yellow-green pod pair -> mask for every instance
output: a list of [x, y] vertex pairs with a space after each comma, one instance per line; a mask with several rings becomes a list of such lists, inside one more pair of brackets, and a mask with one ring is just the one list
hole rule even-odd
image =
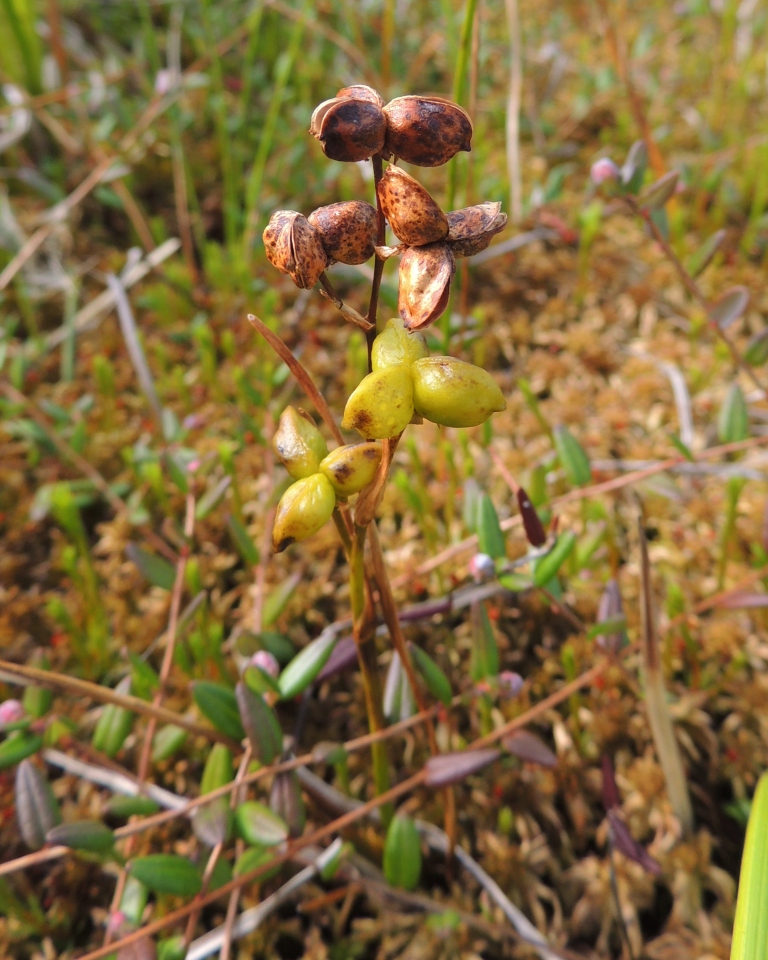
[[373, 481], [381, 459], [381, 445], [373, 441], [341, 446], [323, 458], [312, 475], [300, 478], [285, 491], [278, 505], [273, 528], [273, 545], [276, 552], [281, 552], [294, 542], [304, 540], [320, 530], [333, 513], [338, 498], [344, 499], [359, 491]]
[[426, 419], [445, 426], [468, 427], [482, 424], [492, 413], [505, 409], [506, 403], [498, 386], [490, 374], [481, 368], [458, 359], [449, 357], [429, 357], [424, 336], [406, 331], [400, 319], [389, 320], [385, 329], [374, 341], [372, 356], [373, 372], [364, 378], [348, 400], [342, 422], [344, 429], [356, 429], [367, 439], [382, 439], [399, 435], [411, 420], [415, 412]]

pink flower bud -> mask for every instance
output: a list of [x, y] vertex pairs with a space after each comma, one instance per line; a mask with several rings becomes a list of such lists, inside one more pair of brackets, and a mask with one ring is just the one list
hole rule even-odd
[[115, 934], [119, 934], [125, 926], [127, 922], [127, 917], [122, 911], [118, 910], [110, 913], [107, 924], [107, 927], [110, 933]]
[[595, 185], [600, 186], [606, 182], [619, 179], [620, 175], [620, 170], [613, 160], [609, 158], [601, 158], [592, 165], [590, 175], [592, 180]]
[[511, 671], [502, 671], [498, 676], [498, 686], [500, 695], [505, 699], [510, 699], [518, 695], [522, 689], [524, 683], [523, 679], [518, 673]]
[[249, 662], [249, 665], [256, 667], [274, 679], [278, 678], [280, 670], [279, 664], [274, 655], [265, 650], [259, 650], [253, 654]]
[[496, 571], [494, 561], [489, 555], [482, 553], [478, 553], [472, 557], [468, 565], [470, 573], [478, 584], [479, 583], [494, 576]]
[[0, 703], [0, 725], [6, 725], [15, 723], [19, 721], [24, 717], [25, 713], [23, 706], [20, 701], [12, 698]]

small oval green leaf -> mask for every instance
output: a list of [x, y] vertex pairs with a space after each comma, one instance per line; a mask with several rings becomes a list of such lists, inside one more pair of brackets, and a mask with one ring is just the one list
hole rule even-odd
[[338, 634], [333, 631], [323, 633], [303, 649], [288, 665], [282, 672], [278, 680], [281, 693], [284, 699], [291, 699], [304, 691], [316, 678], [329, 658], [338, 638]]
[[43, 746], [43, 737], [38, 735], [29, 735], [22, 733], [17, 733], [8, 737], [0, 746], [0, 771], [9, 768], [35, 753]]
[[533, 577], [535, 587], [543, 587], [555, 576], [576, 545], [576, 535], [571, 531], [565, 531], [558, 538], [550, 552], [536, 561]]
[[152, 759], [155, 763], [169, 759], [174, 753], [182, 747], [187, 738], [188, 733], [184, 729], [173, 724], [168, 724], [160, 729], [153, 738]]
[[419, 882], [422, 858], [419, 834], [412, 819], [402, 815], [396, 815], [391, 822], [386, 837], [383, 861], [384, 874], [388, 882], [393, 886], [412, 891]]
[[284, 821], [263, 804], [256, 801], [246, 801], [238, 806], [235, 813], [235, 819], [238, 833], [249, 845], [275, 846], [285, 841], [288, 836], [288, 828]]
[[591, 483], [592, 477], [589, 458], [581, 445], [566, 426], [560, 425], [554, 428], [554, 444], [561, 464], [570, 482], [576, 486], [583, 486]]
[[243, 740], [245, 733], [240, 718], [237, 702], [234, 692], [228, 687], [222, 684], [206, 681], [197, 681], [192, 684], [193, 699], [204, 716], [222, 733], [238, 741]]
[[497, 513], [491, 499], [487, 493], [482, 493], [478, 502], [478, 510], [476, 526], [480, 551], [494, 559], [506, 557], [506, 549], [504, 535], [500, 526]]
[[410, 651], [416, 668], [421, 675], [430, 694], [447, 707], [451, 704], [453, 694], [448, 677], [428, 654], [416, 645], [412, 645]]
[[170, 854], [154, 854], [132, 859], [128, 865], [128, 872], [154, 892], [187, 897], [194, 896], [202, 889], [202, 880], [199, 870], [187, 858]]
[[128, 556], [138, 568], [141, 573], [150, 584], [168, 591], [172, 590], [175, 580], [175, 569], [168, 561], [144, 549], [133, 543], [129, 543], [125, 549]]
[[749, 415], [747, 405], [741, 387], [736, 383], [731, 383], [719, 413], [717, 426], [719, 438], [722, 444], [738, 442], [746, 439], [749, 435]]
[[125, 819], [134, 815], [149, 816], [155, 813], [160, 809], [160, 805], [154, 800], [149, 797], [141, 796], [126, 796], [114, 795], [106, 805], [105, 814], [120, 819]]
[[83, 820], [60, 824], [50, 829], [46, 835], [47, 842], [52, 845], [61, 845], [80, 850], [99, 853], [108, 851], [113, 847], [115, 840], [114, 833], [100, 821]]

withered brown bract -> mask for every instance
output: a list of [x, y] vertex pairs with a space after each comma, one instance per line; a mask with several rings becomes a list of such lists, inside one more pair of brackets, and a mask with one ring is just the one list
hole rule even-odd
[[501, 206], [500, 202], [486, 202], [447, 213], [449, 228], [447, 239], [456, 258], [470, 257], [487, 248], [495, 235], [505, 228], [507, 221], [507, 215], [500, 212]]
[[428, 326], [441, 316], [447, 306], [450, 293], [450, 284], [455, 271], [455, 258], [447, 243], [436, 243], [426, 246], [409, 248], [402, 257], [399, 273], [400, 281], [398, 309], [406, 327], [412, 330], [417, 330]]

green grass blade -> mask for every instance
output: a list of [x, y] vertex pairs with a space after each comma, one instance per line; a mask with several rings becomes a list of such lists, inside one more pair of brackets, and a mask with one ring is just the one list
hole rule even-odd
[[768, 954], [768, 773], [764, 773], [760, 779], [753, 801], [747, 831], [741, 867], [737, 904], [730, 960], [765, 960]]

